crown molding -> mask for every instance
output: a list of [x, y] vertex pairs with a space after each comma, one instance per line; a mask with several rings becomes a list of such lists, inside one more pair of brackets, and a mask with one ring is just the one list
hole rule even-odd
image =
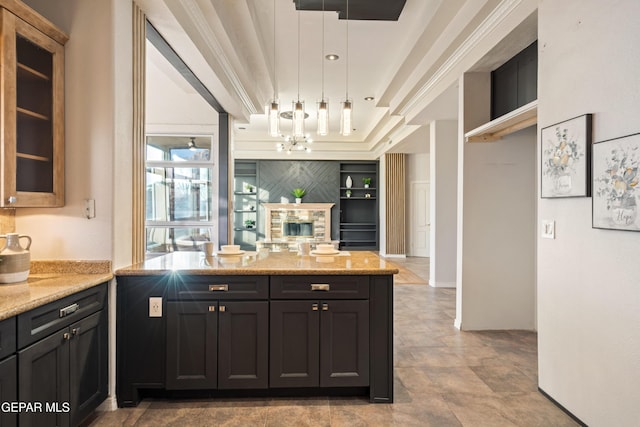
[[443, 82], [446, 76], [456, 71], [455, 70], [471, 52], [479, 46], [481, 42], [500, 26], [505, 19], [515, 10], [529, 0], [503, 0], [487, 17], [438, 69], [413, 95], [398, 112], [399, 115], [406, 117], [410, 116], [412, 112], [418, 110], [437, 85]]

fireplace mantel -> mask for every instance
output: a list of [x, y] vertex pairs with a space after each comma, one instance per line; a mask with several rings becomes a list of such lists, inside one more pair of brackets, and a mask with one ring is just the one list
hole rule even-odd
[[305, 236], [312, 237], [317, 240], [331, 240], [331, 209], [335, 203], [262, 203], [261, 205], [265, 210], [265, 215], [260, 216], [266, 221], [264, 227], [266, 240], [295, 238], [297, 236], [283, 236], [283, 226], [284, 218], [292, 217], [302, 222], [306, 222], [313, 223], [313, 236]]

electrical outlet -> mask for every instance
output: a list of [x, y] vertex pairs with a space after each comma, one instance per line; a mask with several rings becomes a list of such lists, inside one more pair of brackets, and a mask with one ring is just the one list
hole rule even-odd
[[95, 200], [93, 199], [86, 199], [85, 202], [85, 215], [88, 219], [95, 218]]
[[162, 297], [150, 297], [149, 300], [149, 317], [162, 317]]
[[555, 221], [553, 220], [542, 220], [542, 238], [553, 239], [555, 239]]

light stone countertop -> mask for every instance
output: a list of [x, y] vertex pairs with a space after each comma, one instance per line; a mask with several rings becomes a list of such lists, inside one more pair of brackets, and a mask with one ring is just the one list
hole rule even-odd
[[111, 265], [109, 261], [32, 261], [31, 265], [30, 274], [26, 282], [11, 284], [0, 284], [0, 321], [9, 318], [30, 310], [108, 281], [112, 279]]
[[259, 252], [246, 252], [240, 256], [218, 255], [206, 258], [202, 252], [176, 252], [145, 261], [141, 263], [117, 270], [114, 274], [122, 276], [149, 275], [161, 275], [175, 271], [183, 274], [204, 275], [313, 275], [319, 274], [326, 275], [389, 275], [398, 273], [397, 267], [391, 263], [381, 258], [375, 253], [367, 251], [357, 251], [343, 252], [334, 256], [304, 256], [298, 255], [294, 252], [270, 252], [266, 249]]

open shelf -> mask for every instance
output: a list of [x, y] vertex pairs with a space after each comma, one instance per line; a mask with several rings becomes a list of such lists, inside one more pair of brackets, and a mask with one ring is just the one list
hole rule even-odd
[[493, 142], [498, 140], [505, 136], [536, 124], [537, 122], [537, 109], [538, 101], [535, 100], [513, 111], [495, 119], [466, 133], [465, 138], [466, 142]]

